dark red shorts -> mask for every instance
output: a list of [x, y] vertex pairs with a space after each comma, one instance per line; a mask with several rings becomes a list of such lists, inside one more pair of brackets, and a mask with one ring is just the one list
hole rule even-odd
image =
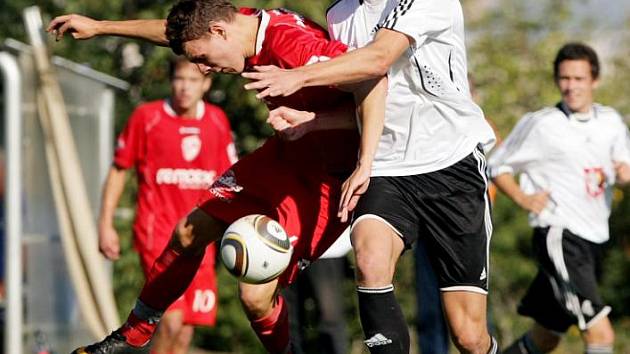
[[241, 217], [251, 214], [264, 214], [278, 221], [290, 235], [294, 249], [292, 259], [287, 269], [280, 277], [282, 287], [293, 282], [303, 264], [316, 260], [341, 234], [347, 226], [347, 223], [341, 223], [336, 215], [339, 201], [341, 184], [356, 163], [358, 136], [357, 132], [340, 130], [320, 134], [312, 133], [295, 142], [286, 142], [274, 137], [269, 139], [263, 146], [239, 161], [210, 187], [199, 207], [210, 215], [227, 223], [231, 223]]

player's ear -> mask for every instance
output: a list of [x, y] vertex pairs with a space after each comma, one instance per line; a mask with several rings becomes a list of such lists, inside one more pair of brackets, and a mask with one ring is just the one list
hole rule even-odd
[[225, 27], [223, 23], [213, 21], [209, 23], [208, 27], [208, 31], [211, 35], [215, 35], [220, 36], [224, 38], [226, 37], [226, 32]]

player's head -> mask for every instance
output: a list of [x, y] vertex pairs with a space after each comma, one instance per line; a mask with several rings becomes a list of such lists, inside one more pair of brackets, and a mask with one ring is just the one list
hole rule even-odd
[[211, 80], [210, 76], [204, 75], [198, 70], [197, 66], [189, 61], [185, 57], [179, 56], [170, 61], [171, 100], [177, 110], [186, 111], [195, 108], [198, 102], [202, 99], [204, 94], [210, 89], [211, 84]]
[[593, 93], [598, 84], [600, 69], [599, 61], [596, 52], [590, 47], [581, 43], [568, 43], [560, 49], [554, 61], [554, 78], [562, 96], [563, 101], [571, 111], [578, 112], [586, 112], [590, 110], [593, 102]]
[[167, 18], [166, 35], [173, 51], [177, 54], [183, 54], [191, 61], [196, 64], [202, 72], [222, 72], [235, 73], [242, 72], [244, 67], [244, 58], [236, 37], [230, 33], [234, 19], [238, 12], [237, 8], [228, 0], [180, 0], [171, 9]]

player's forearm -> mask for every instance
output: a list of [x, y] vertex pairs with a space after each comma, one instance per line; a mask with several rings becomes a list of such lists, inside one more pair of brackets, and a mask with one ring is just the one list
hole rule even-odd
[[109, 35], [114, 36], [120, 36], [129, 38], [145, 40], [160, 46], [168, 46], [169, 43], [165, 33], [166, 27], [166, 20], [160, 19], [148, 19], [146, 20], [136, 20], [114, 21], [103, 20], [98, 22], [98, 35], [103, 36]]
[[505, 194], [517, 204], [521, 207], [523, 207], [523, 203], [526, 197], [525, 192], [524, 194], [513, 175], [509, 173], [503, 173], [493, 178], [493, 182], [498, 189]]
[[377, 78], [384, 76], [387, 72], [389, 68], [411, 44], [411, 40], [404, 34], [386, 29], [382, 29], [377, 34], [375, 40], [366, 46], [346, 53], [331, 60], [303, 67], [299, 69], [303, 76], [304, 86], [316, 86], [349, 84]]
[[102, 190], [101, 207], [99, 217], [99, 226], [110, 226], [113, 224], [114, 214], [123, 191], [125, 183], [126, 171], [113, 166], [110, 169]]
[[[387, 78], [383, 77], [375, 82], [366, 83], [366, 87], [355, 92], [355, 99], [358, 104], [360, 114], [361, 126], [361, 136], [359, 158], [358, 162], [367, 166], [371, 166], [376, 151], [381, 137], [384, 123], [386, 95], [387, 95]], [[362, 92], [367, 90], [367, 93]]]

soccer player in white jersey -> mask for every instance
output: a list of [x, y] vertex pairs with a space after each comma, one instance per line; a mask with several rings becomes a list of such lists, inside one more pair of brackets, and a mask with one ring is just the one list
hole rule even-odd
[[[356, 258], [359, 307], [366, 343], [371, 353], [409, 353], [408, 331], [402, 312], [394, 294], [392, 282], [398, 258], [419, 237], [424, 237], [439, 282], [446, 316], [455, 344], [462, 353], [494, 353], [497, 349], [496, 341], [487, 333], [486, 308], [489, 245], [492, 228], [488, 202], [484, 150], [493, 144], [495, 137], [481, 110], [471, 99], [468, 84], [462, 8], [458, 0], [384, 0], [378, 1], [340, 0], [331, 5], [327, 16], [332, 37], [358, 49], [328, 61], [292, 70], [280, 70], [270, 67], [258, 67], [259, 72], [242, 74], [257, 81], [245, 86], [250, 89], [261, 89], [257, 97], [288, 95], [303, 87], [352, 83], [387, 74], [389, 82], [384, 129], [373, 164], [364, 168], [371, 170], [371, 177], [357, 178], [346, 192], [360, 198], [354, 211], [352, 237]], [[342, 214], [353, 207], [352, 203], [343, 203]], [[288, 119], [289, 125], [301, 123]]]
[[[627, 127], [614, 109], [593, 103], [593, 92], [598, 84], [599, 64], [595, 51], [584, 44], [570, 43], [560, 49], [554, 62], [554, 77], [562, 98], [558, 104], [524, 116], [505, 141], [492, 156], [489, 162], [491, 174], [496, 185], [522, 208], [530, 212], [530, 223], [534, 228], [533, 245], [539, 268], [538, 273], [518, 308], [519, 313], [535, 320], [534, 327], [505, 351], [509, 354], [538, 354], [552, 351], [570, 326], [577, 325], [581, 332], [588, 354], [613, 353], [614, 331], [607, 316], [611, 309], [603, 303], [597, 289], [597, 274], [601, 264], [601, 244], [609, 239], [608, 221], [610, 210], [613, 184], [630, 182], [630, 143]], [[520, 174], [520, 186], [513, 177]]]

